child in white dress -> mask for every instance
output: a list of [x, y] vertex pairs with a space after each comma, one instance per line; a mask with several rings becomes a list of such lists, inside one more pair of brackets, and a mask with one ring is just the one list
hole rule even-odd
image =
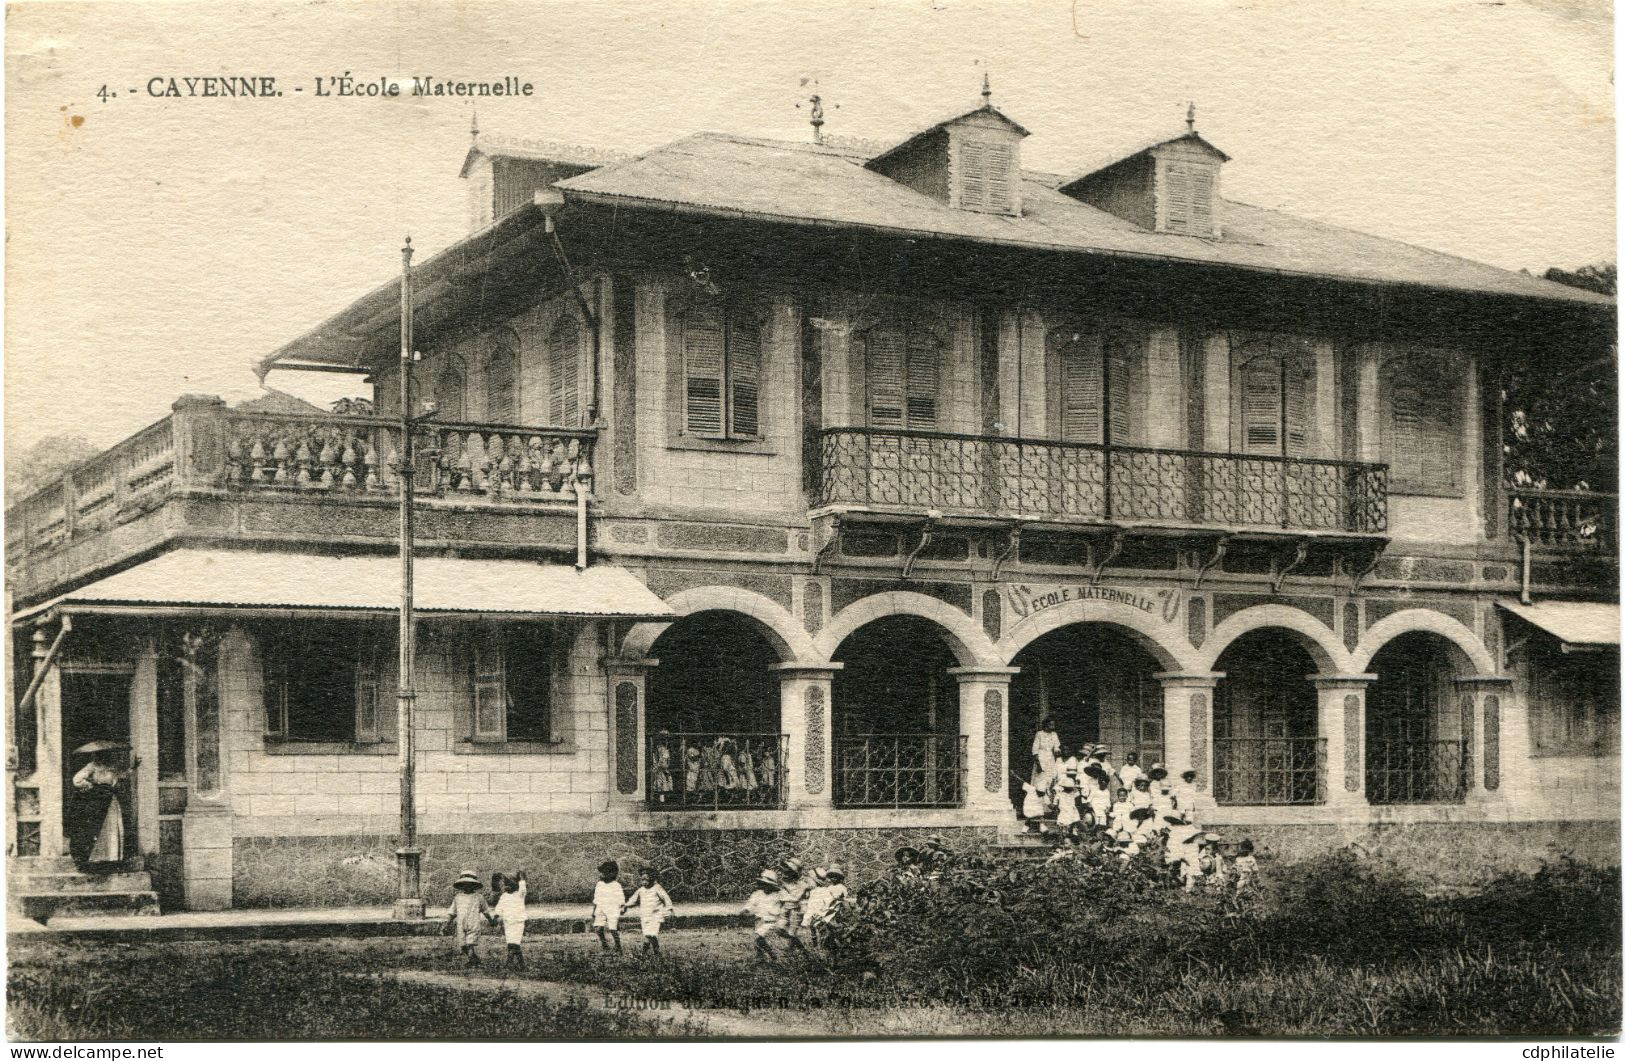
[[591, 922], [599, 938], [602, 950], [606, 952], [611, 948], [607, 937], [613, 937], [614, 949], [618, 954], [622, 949], [620, 935], [618, 928], [620, 915], [626, 900], [626, 894], [618, 879], [618, 864], [612, 860], [607, 860], [598, 866], [600, 877], [594, 890]]
[[495, 917], [500, 921], [506, 944], [505, 968], [526, 969], [522, 946], [526, 928], [526, 903], [528, 892], [526, 873], [522, 870], [513, 876], [503, 878], [503, 889], [494, 909]]
[[778, 877], [774, 870], [763, 870], [756, 883], [758, 887], [748, 898], [743, 912], [752, 917], [755, 924], [755, 949], [758, 959], [773, 962], [777, 957], [769, 941], [774, 935], [786, 935], [781, 926], [783, 906]]
[[641, 885], [623, 902], [622, 913], [634, 906], [638, 906], [643, 944], [643, 951], [660, 957], [659, 932], [664, 921], [673, 915], [674, 909], [668, 894], [660, 884], [655, 869], [645, 868], [640, 873]]

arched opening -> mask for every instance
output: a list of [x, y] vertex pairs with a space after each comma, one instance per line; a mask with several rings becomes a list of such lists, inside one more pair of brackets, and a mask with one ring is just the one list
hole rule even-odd
[[926, 619], [907, 615], [883, 617], [861, 627], [843, 641], [833, 658], [844, 666], [833, 678], [834, 800], [838, 807], [956, 807], [964, 801], [964, 746], [960, 736], [958, 682], [948, 671], [958, 663], [940, 628]]
[[1063, 755], [1074, 754], [1082, 743], [1105, 743], [1115, 761], [1124, 762], [1128, 753], [1135, 753], [1145, 767], [1164, 758], [1162, 690], [1154, 675], [1161, 669], [1154, 657], [1120, 628], [1100, 623], [1082, 623], [1058, 628], [1029, 643], [1012, 661], [1020, 670], [1012, 679], [1010, 697], [1008, 786], [1012, 803], [1021, 806], [1022, 782], [1031, 780], [1034, 766], [1033, 743], [1044, 718], [1054, 717]]
[[1318, 692], [1310, 680], [1317, 670], [1313, 656], [1293, 637], [1278, 629], [1260, 629], [1243, 634], [1224, 649], [1214, 668], [1226, 674], [1216, 687], [1213, 723], [1214, 753], [1213, 781], [1215, 800], [1220, 805], [1298, 805], [1322, 803], [1325, 798], [1325, 739], [1318, 731]]
[[1376, 652], [1369, 667], [1378, 676], [1368, 691], [1366, 710], [1366, 792], [1372, 804], [1450, 803], [1464, 799], [1471, 755], [1472, 697], [1457, 698], [1454, 682], [1463, 672], [1460, 650], [1438, 634], [1417, 631], [1399, 635]]
[[780, 661], [769, 640], [752, 620], [731, 612], [703, 611], [677, 620], [653, 643], [652, 652], [661, 661], [648, 678], [646, 728], [649, 735], [647, 794], [656, 809], [758, 808], [782, 806], [785, 738], [780, 731], [780, 682], [772, 667]]

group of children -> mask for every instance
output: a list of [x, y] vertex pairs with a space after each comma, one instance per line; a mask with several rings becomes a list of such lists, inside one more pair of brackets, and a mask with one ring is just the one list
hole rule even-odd
[[1048, 720], [1033, 744], [1035, 763], [1032, 779], [1023, 782], [1023, 815], [1030, 827], [1045, 832], [1049, 822], [1075, 843], [1091, 833], [1113, 845], [1124, 861], [1145, 850], [1160, 847], [1164, 863], [1173, 869], [1188, 891], [1205, 881], [1209, 886], [1248, 891], [1258, 868], [1250, 839], [1228, 846], [1220, 835], [1201, 829], [1196, 821], [1197, 794], [1195, 770], [1183, 770], [1178, 781], [1171, 781], [1162, 762], [1143, 770], [1136, 752], [1127, 753], [1122, 767], [1113, 768], [1108, 747], [1084, 743], [1073, 755], [1065, 756]]
[[731, 797], [740, 802], [750, 802], [752, 793], [760, 791], [771, 796], [777, 789], [779, 778], [775, 741], [760, 742], [760, 747], [749, 738], [736, 742], [733, 738], [720, 736], [708, 743], [692, 743], [686, 739], [673, 737], [663, 731], [654, 742], [652, 789], [656, 803], [661, 803], [678, 791], [678, 778], [682, 781], [681, 793], [726, 801]]
[[778, 939], [786, 941], [788, 951], [811, 954], [799, 935], [804, 928], [816, 949], [828, 952], [835, 947], [834, 927], [841, 912], [851, 901], [851, 894], [845, 883], [845, 870], [838, 864], [815, 868], [809, 874], [801, 860], [789, 856], [775, 868], [763, 869], [743, 911], [754, 919], [756, 954], [760, 960], [777, 961], [777, 955], [771, 941]]
[[[487, 925], [500, 925], [506, 944], [505, 968], [525, 969], [522, 944], [525, 933], [528, 884], [523, 870], [513, 874], [496, 873], [492, 879], [492, 898], [488, 898], [476, 873], [464, 870], [455, 883], [447, 924], [457, 939], [469, 967], [478, 966], [477, 943]], [[640, 871], [640, 886], [628, 896], [619, 879], [619, 865], [611, 859], [599, 865], [599, 879], [594, 889], [590, 920], [604, 951], [621, 951], [619, 924], [622, 915], [635, 906], [638, 910], [643, 938], [643, 952], [660, 956], [659, 935], [662, 924], [674, 915], [673, 903], [652, 867]]]

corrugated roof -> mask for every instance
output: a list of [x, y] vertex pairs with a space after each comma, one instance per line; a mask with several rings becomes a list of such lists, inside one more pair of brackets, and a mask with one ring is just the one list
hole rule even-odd
[[[29, 611], [35, 612], [54, 606], [169, 606], [213, 608], [354, 610], [360, 612], [389, 612], [398, 610], [401, 572], [399, 558], [384, 556], [336, 556], [180, 548], [86, 586]], [[428, 614], [486, 614], [671, 619], [675, 613], [625, 568], [600, 564], [580, 571], [570, 565], [494, 559], [424, 558], [414, 562], [415, 609]]]
[[715, 133], [698, 133], [629, 161], [608, 166], [559, 182], [557, 186], [575, 199], [633, 205], [663, 205], [672, 209], [826, 226], [865, 227], [909, 236], [959, 239], [1054, 251], [1131, 256], [1322, 277], [1606, 305], [1613, 299], [1451, 255], [1226, 200], [1223, 241], [1153, 232], [1068, 197], [1040, 179], [1024, 177], [1022, 217], [957, 210], [863, 167], [850, 153]]
[[1612, 603], [1565, 601], [1544, 601], [1527, 605], [1515, 600], [1500, 600], [1499, 606], [1557, 638], [1565, 648], [1590, 649], [1618, 646], [1620, 642], [1620, 605]]

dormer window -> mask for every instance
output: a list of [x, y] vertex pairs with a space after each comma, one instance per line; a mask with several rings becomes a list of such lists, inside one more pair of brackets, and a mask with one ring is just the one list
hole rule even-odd
[[1163, 162], [1164, 206], [1163, 230], [1171, 233], [1213, 238], [1215, 234], [1214, 211], [1215, 167], [1207, 163], [1168, 159]]
[[926, 129], [868, 161], [866, 167], [951, 207], [976, 212], [1017, 216], [1021, 215], [1020, 141], [1029, 133], [987, 102], [981, 107]]
[[1221, 239], [1223, 223], [1219, 168], [1229, 157], [1194, 131], [1123, 154], [1108, 156], [1111, 160], [1059, 185], [1060, 192], [1146, 229], [1162, 233], [1213, 239]]
[[1013, 189], [1015, 182], [1013, 150], [1009, 143], [963, 134], [958, 139], [958, 206], [968, 210], [1008, 214], [1015, 212]]

